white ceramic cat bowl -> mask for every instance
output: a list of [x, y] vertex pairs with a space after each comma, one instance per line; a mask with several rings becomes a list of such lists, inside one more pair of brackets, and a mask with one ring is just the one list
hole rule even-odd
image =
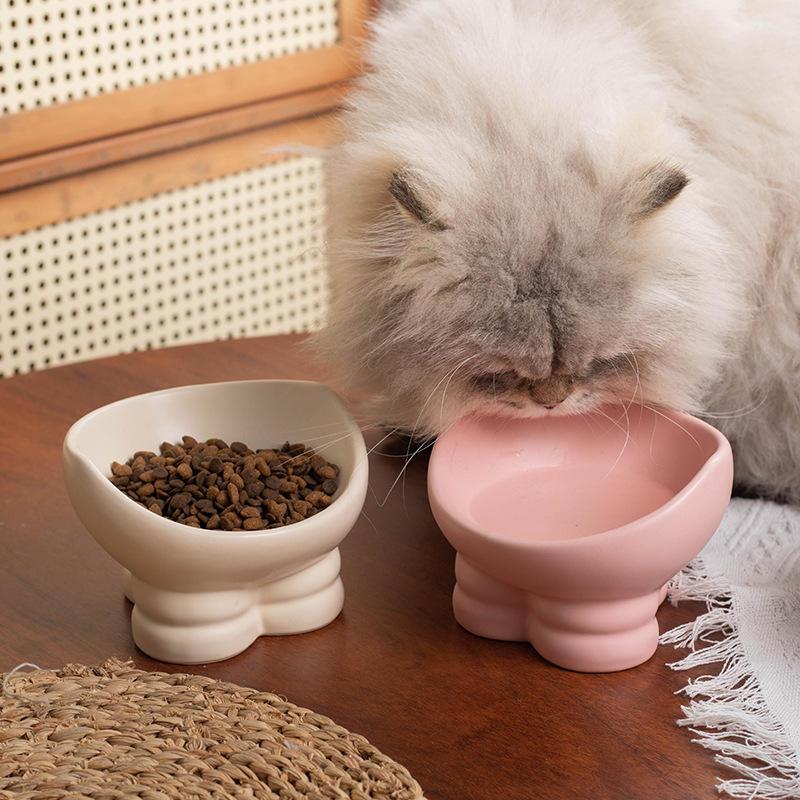
[[[245, 650], [258, 636], [302, 633], [325, 626], [341, 612], [344, 597], [338, 545], [355, 524], [365, 500], [368, 476], [367, 456], [362, 434], [339, 398], [329, 388], [314, 382], [260, 380], [187, 386], [131, 397], [95, 410], [74, 424], [65, 438], [63, 455], [67, 488], [78, 517], [98, 543], [127, 570], [125, 593], [133, 603], [132, 627], [135, 643], [147, 654], [162, 661], [189, 664], [223, 660]], [[193, 528], [156, 515], [127, 497], [108, 480], [112, 460], [123, 462], [139, 450], [157, 450], [161, 441], [179, 441], [184, 433], [200, 439], [217, 438], [242, 441], [254, 447], [272, 447], [291, 441], [319, 447], [326, 458], [340, 466], [339, 488], [332, 504], [311, 518], [281, 528], [254, 532], [228, 532]]]
[[533, 419], [468, 418], [451, 427], [435, 444], [429, 466], [428, 483], [431, 506], [440, 528], [457, 551], [453, 605], [456, 618], [468, 631], [490, 638], [530, 642], [543, 657], [565, 668], [599, 673], [625, 669], [646, 661], [656, 649], [659, 632], [655, 614], [666, 593], [665, 583], [701, 550], [718, 526], [730, 498], [733, 470], [731, 448], [721, 432], [686, 414], [637, 407], [625, 409], [610, 406], [598, 413], [578, 416], [550, 416]]

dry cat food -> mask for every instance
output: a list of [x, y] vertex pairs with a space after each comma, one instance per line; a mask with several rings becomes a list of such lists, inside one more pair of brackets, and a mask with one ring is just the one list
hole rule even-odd
[[300, 521], [329, 506], [338, 487], [339, 468], [302, 444], [285, 444], [278, 449], [252, 449], [238, 440], [230, 443], [214, 438], [201, 441], [186, 435], [180, 444], [165, 442], [160, 445], [160, 455], [150, 451], [138, 451], [125, 463], [112, 462], [110, 481], [130, 497], [154, 513], [193, 527], [224, 531], [273, 529]]

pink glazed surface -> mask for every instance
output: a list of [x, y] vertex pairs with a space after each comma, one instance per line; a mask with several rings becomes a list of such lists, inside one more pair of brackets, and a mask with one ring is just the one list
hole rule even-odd
[[572, 417], [549, 416], [536, 419], [466, 418], [442, 435], [434, 448], [429, 469], [429, 497], [436, 521], [457, 552], [454, 610], [458, 621], [471, 632], [492, 638], [530, 641], [544, 657], [565, 667], [586, 671], [607, 671], [631, 667], [649, 658], [656, 646], [658, 630], [654, 614], [664, 595], [664, 584], [699, 552], [718, 526], [730, 496], [733, 470], [729, 443], [718, 431], [698, 419], [673, 412], [658, 412], [636, 406], [625, 415], [622, 408], [610, 407], [597, 414]]

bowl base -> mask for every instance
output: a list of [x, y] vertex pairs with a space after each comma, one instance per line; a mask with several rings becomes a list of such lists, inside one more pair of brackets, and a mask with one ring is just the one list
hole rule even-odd
[[191, 592], [173, 591], [146, 584], [127, 571], [125, 575], [125, 594], [134, 604], [131, 618], [133, 637], [137, 646], [152, 658], [169, 663], [196, 664], [220, 661], [241, 653], [261, 635], [289, 635], [307, 632], [323, 627], [335, 619], [342, 610], [344, 598], [343, 584], [339, 576], [340, 558], [338, 548], [292, 574], [275, 580], [228, 590]]
[[655, 614], [666, 593], [666, 586], [640, 596], [618, 600], [580, 601], [547, 598], [504, 584], [478, 569], [459, 553], [456, 559], [456, 584], [453, 595], [454, 614], [460, 625], [472, 633], [487, 638], [510, 641], [528, 641], [543, 658], [561, 667], [581, 672], [612, 672], [634, 667], [648, 660], [655, 653], [659, 631]]

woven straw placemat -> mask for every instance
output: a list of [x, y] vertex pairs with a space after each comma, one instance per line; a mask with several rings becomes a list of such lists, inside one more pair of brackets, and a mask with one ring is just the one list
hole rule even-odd
[[407, 770], [381, 753], [365, 739], [342, 728], [328, 718], [292, 704], [276, 695], [197, 675], [147, 672], [113, 659], [99, 666], [67, 665], [63, 669], [18, 673], [8, 677], [0, 701], [0, 798], [19, 800], [51, 800], [68, 797], [141, 800], [251, 798], [270, 800], [373, 800], [424, 800], [420, 787]]

